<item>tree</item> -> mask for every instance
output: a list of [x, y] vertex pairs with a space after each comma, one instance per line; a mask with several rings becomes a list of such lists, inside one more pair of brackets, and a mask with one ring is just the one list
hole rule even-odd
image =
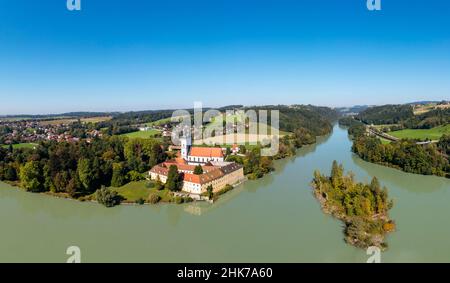
[[151, 146], [151, 148], [149, 162], [150, 167], [152, 167], [157, 164], [163, 161], [167, 158], [166, 154], [163, 149], [160, 143], [153, 142]]
[[77, 171], [79, 179], [85, 190], [88, 191], [92, 190], [94, 187], [95, 176], [94, 175], [94, 169], [91, 165], [91, 163], [89, 159], [83, 158], [78, 161]]
[[165, 186], [168, 190], [173, 191], [177, 191], [181, 189], [182, 181], [181, 175], [178, 172], [177, 166], [173, 165], [172, 164], [169, 168], [169, 170]]
[[71, 196], [73, 197], [77, 195], [82, 189], [83, 186], [80, 181], [77, 173], [72, 173], [71, 176], [71, 178], [68, 183], [66, 188], [66, 192]]
[[196, 165], [193, 172], [195, 175], [199, 175], [203, 174], [203, 169], [201, 165], [197, 165], [197, 167]]
[[381, 187], [377, 177], [374, 176], [371, 181], [370, 186], [370, 188], [372, 192], [377, 194], [381, 191]]
[[124, 167], [122, 163], [113, 163], [113, 169], [111, 182], [111, 186], [115, 187], [119, 187], [123, 186], [126, 182], [126, 175]]
[[102, 187], [96, 191], [96, 197], [97, 201], [107, 207], [112, 207], [116, 205], [120, 204], [121, 199], [118, 195], [116, 191], [111, 190], [105, 187]]
[[40, 192], [44, 190], [42, 169], [37, 161], [29, 161], [22, 166], [20, 170], [20, 179], [22, 187], [26, 189], [27, 191], [36, 192]]
[[213, 190], [213, 186], [211, 185], [209, 185], [206, 190], [207, 190], [207, 194], [209, 199], [212, 199], [214, 195]]
[[17, 180], [17, 173], [14, 167], [10, 165], [6, 168], [4, 176], [5, 180], [13, 181]]

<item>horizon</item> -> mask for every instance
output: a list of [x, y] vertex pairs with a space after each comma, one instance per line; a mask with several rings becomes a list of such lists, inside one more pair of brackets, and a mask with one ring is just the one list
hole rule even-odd
[[[25, 113], [7, 114], [6, 115], [0, 114], [0, 118], [5, 117], [35, 116], [44, 116], [66, 115], [79, 113], [94, 114], [96, 113], [101, 114], [113, 114], [117, 113], [121, 114], [126, 113], [137, 112], [156, 111], [187, 110], [194, 109], [193, 105], [188, 107], [176, 108], [145, 109], [124, 111], [117, 110], [107, 111], [82, 111], [84, 110], [76, 111], [65, 112], [43, 113], [35, 113], [29, 114]], [[279, 105], [271, 104], [249, 105], [240, 105], [246, 108], [266, 106], [274, 105], [276, 106], [311, 105], [317, 107], [327, 107], [332, 109], [349, 108], [361, 106], [373, 107], [387, 105], [403, 105], [427, 102], [438, 103], [436, 102], [449, 101], [445, 99], [441, 100], [429, 100], [411, 101], [402, 103], [392, 104], [361, 104], [341, 106], [320, 105], [296, 103], [288, 104], [277, 104]], [[232, 105], [220, 105], [215, 107], [209, 106], [202, 106], [202, 109], [216, 109], [226, 107]]]
[[48, 115], [73, 112], [121, 112], [191, 108], [195, 100], [213, 108], [234, 104], [250, 105], [307, 104], [331, 107], [349, 107], [357, 105], [401, 104], [424, 100], [437, 101], [448, 100], [450, 92], [450, 29], [450, 3], [442, 0], [422, 1], [383, 1], [382, 11], [368, 11], [364, 0], [352, 0], [339, 3], [325, 1], [275, 1], [199, 0], [162, 2], [133, 0], [126, 3], [116, 0], [82, 1], [82, 11], [67, 11], [65, 0], [57, 1], [8, 1], [0, 8], [0, 62], [0, 116], [23, 115]]

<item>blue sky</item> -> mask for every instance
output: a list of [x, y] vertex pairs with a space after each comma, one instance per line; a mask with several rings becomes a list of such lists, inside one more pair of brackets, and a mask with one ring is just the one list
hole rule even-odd
[[58, 113], [72, 111], [119, 111], [192, 107], [195, 101], [202, 101], [204, 105], [213, 107], [231, 104], [257, 105], [266, 104], [311, 104], [337, 106], [396, 103], [424, 100], [450, 99], [450, 2], [445, 0], [382, 0], [382, 11], [371, 12], [366, 9], [366, 0], [126, 0], [82, 0], [82, 11], [72, 13], [66, 9], [66, 0], [0, 0], [0, 115], [24, 113]]

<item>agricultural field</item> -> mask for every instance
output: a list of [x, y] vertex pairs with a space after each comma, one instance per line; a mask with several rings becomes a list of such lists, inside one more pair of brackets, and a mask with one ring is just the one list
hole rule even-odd
[[224, 146], [230, 146], [235, 143], [239, 145], [244, 144], [244, 145], [252, 147], [252, 145], [256, 146], [256, 144], [261, 142], [265, 140], [269, 140], [274, 136], [270, 135], [246, 134], [227, 134], [229, 135], [224, 135], [211, 137], [204, 139], [195, 140], [194, 143], [196, 145], [202, 145], [204, 144], [210, 146], [219, 145]]
[[161, 119], [156, 121], [145, 123], [145, 126], [150, 127], [156, 126], [160, 126], [171, 122], [171, 118], [164, 118], [166, 119]]
[[[170, 118], [166, 118], [158, 120], [151, 122], [145, 123], [144, 125], [148, 127], [161, 126], [167, 124], [171, 122], [172, 117], [168, 117]], [[177, 116], [175, 122], [180, 122], [182, 117], [183, 116]]]
[[422, 105], [418, 105], [414, 107], [414, 113], [415, 115], [419, 115], [430, 111], [436, 109], [445, 109], [450, 108], [450, 104], [445, 104], [429, 103], [431, 104]]
[[408, 129], [397, 131], [390, 132], [389, 134], [395, 137], [400, 138], [406, 138], [424, 140], [428, 139], [433, 140], [438, 140], [442, 135], [446, 134], [450, 134], [450, 124], [446, 124], [448, 125], [436, 127], [431, 129]]
[[141, 138], [145, 139], [148, 138], [152, 138], [161, 133], [159, 130], [151, 129], [150, 130], [144, 131], [138, 131], [124, 134], [120, 135], [123, 136], [131, 138]]
[[[49, 125], [57, 125], [64, 124], [66, 125], [74, 123], [78, 121], [78, 118], [63, 118], [59, 119], [55, 119], [44, 121], [38, 123], [44, 126]], [[81, 118], [79, 119], [81, 123], [97, 123], [107, 121], [112, 119], [112, 117], [110, 116], [101, 116], [97, 117], [93, 117]]]
[[[221, 121], [215, 117], [211, 118], [211, 122], [206, 125], [204, 131], [206, 131], [206, 130], [210, 131], [217, 127], [222, 127], [223, 125], [222, 121]], [[228, 122], [243, 123], [244, 119], [243, 115], [235, 114], [231, 115], [225, 117], [222, 119]], [[266, 126], [267, 128], [267, 134], [270, 135], [273, 131], [274, 133], [274, 128], [266, 124], [262, 123], [257, 123], [257, 133], [260, 134], [259, 132], [262, 127]], [[283, 131], [279, 131], [279, 135], [281, 136], [291, 134]], [[246, 133], [248, 133], [250, 129], [246, 129]]]

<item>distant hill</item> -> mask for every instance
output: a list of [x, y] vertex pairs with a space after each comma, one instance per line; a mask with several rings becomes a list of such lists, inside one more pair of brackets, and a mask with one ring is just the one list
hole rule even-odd
[[339, 113], [344, 116], [354, 115], [358, 114], [363, 111], [370, 107], [371, 106], [365, 105], [354, 105], [356, 106], [346, 107], [339, 107], [334, 109]]
[[68, 113], [52, 114], [42, 114], [32, 115], [28, 114], [8, 115], [0, 115], [0, 118], [7, 119], [12, 119], [16, 118], [25, 119], [39, 119], [60, 118], [86, 118], [90, 117], [107, 116], [114, 116], [120, 114], [120, 112], [66, 112]]
[[377, 124], [375, 125], [384, 124], [394, 124], [399, 123], [406, 120], [414, 117], [414, 113], [412, 105], [408, 104], [403, 105], [387, 105], [371, 107], [359, 113], [357, 117], [359, 120], [367, 124]]

